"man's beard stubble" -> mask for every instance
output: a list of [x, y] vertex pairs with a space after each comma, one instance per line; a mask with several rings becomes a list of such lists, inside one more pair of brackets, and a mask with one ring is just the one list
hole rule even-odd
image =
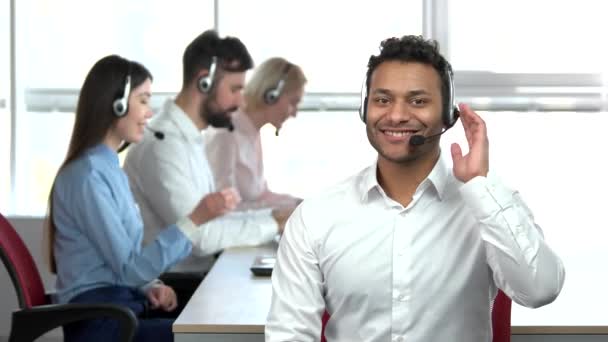
[[221, 110], [214, 107], [212, 101], [216, 96], [211, 95], [206, 98], [202, 103], [199, 113], [202, 119], [206, 121], [210, 126], [217, 128], [228, 128], [231, 132], [234, 128], [230, 114], [238, 109], [237, 107], [232, 107], [225, 110]]

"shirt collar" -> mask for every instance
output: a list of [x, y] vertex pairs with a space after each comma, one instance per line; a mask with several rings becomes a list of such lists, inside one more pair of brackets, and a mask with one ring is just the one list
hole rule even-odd
[[173, 99], [168, 99], [165, 103], [164, 110], [163, 112], [167, 114], [170, 120], [174, 123], [178, 130], [186, 139], [191, 141], [198, 142], [202, 140], [202, 136], [201, 133], [187, 114], [177, 105]]
[[115, 165], [119, 165], [119, 160], [117, 152], [112, 149], [104, 143], [99, 144], [94, 146], [89, 149], [88, 153], [99, 157], [108, 162]]
[[[447, 186], [449, 174], [449, 170], [443, 157], [440, 155], [435, 165], [425, 180], [420, 183], [422, 185], [429, 181], [434, 188], [440, 200], [443, 200]], [[372, 165], [364, 170], [361, 176], [359, 189], [362, 201], [367, 201], [370, 193], [373, 189], [382, 190], [377, 179], [377, 161]]]
[[450, 169], [448, 167], [442, 155], [440, 155], [435, 165], [431, 171], [427, 178], [431, 183], [434, 187], [440, 200], [444, 198], [448, 182]]

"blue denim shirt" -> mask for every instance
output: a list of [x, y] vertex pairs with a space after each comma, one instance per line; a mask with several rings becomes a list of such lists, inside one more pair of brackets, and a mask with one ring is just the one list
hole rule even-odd
[[134, 287], [140, 287], [153, 280], [166, 270], [190, 254], [192, 246], [190, 241], [175, 224], [165, 229], [150, 243], [142, 248], [143, 223], [129, 187], [128, 179], [120, 167], [117, 153], [103, 143], [88, 150], [79, 158], [70, 163], [58, 174], [53, 191], [53, 212], [56, 229], [53, 249], [57, 266], [56, 302], [65, 303], [75, 296], [85, 291], [99, 287], [116, 285]]

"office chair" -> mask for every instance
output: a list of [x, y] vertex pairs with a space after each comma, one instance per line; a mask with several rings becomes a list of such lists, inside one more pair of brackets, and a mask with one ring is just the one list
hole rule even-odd
[[[511, 332], [511, 299], [500, 290], [499, 290], [497, 295], [493, 301], [491, 310], [492, 314], [493, 342], [510, 342]], [[324, 312], [322, 320], [321, 342], [326, 342], [324, 334], [326, 324], [330, 317], [328, 313]]]
[[510, 342], [511, 338], [511, 306], [512, 302], [510, 298], [503, 293], [500, 289], [492, 304], [492, 314], [493, 342]]
[[33, 341], [45, 333], [60, 326], [82, 320], [108, 318], [119, 320], [121, 330], [121, 342], [130, 342], [134, 336], [138, 322], [133, 312], [127, 308], [112, 304], [51, 304], [51, 300], [45, 293], [39, 272], [33, 259], [22, 239], [4, 216], [0, 213], [0, 256], [12, 280], [18, 299], [19, 309], [13, 312], [9, 342], [28, 342]]

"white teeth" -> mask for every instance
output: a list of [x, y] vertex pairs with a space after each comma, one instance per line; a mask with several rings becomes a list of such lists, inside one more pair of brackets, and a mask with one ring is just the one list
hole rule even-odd
[[411, 132], [407, 132], [399, 131], [400, 132], [394, 131], [385, 131], [385, 134], [392, 136], [400, 137], [404, 137], [411, 134]]

